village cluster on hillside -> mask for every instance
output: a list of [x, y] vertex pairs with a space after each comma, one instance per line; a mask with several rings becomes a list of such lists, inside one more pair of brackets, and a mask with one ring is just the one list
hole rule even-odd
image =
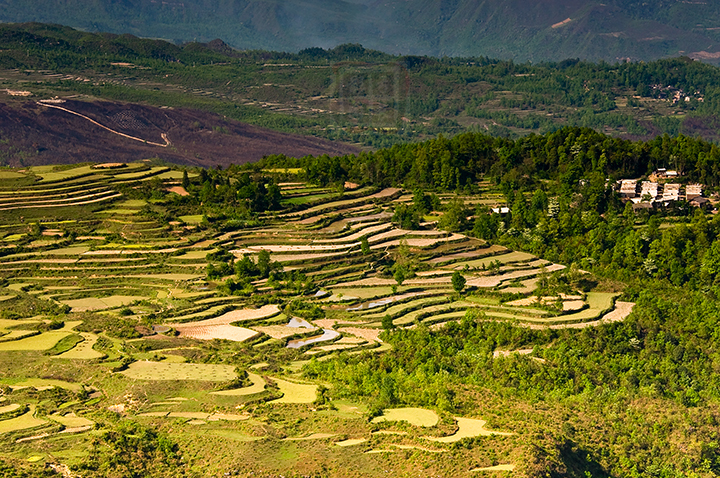
[[704, 188], [703, 184], [685, 184], [669, 182], [681, 177], [677, 171], [659, 169], [645, 181], [634, 179], [624, 179], [617, 182], [618, 189], [621, 199], [632, 202], [636, 209], [659, 207], [668, 207], [680, 201], [687, 201], [691, 206], [707, 208], [712, 206], [710, 200], [703, 196]]
[[688, 102], [695, 98], [698, 102], [704, 102], [704, 97], [698, 90], [693, 93], [686, 93], [683, 89], [677, 88], [671, 85], [666, 86], [659, 84], [651, 86], [653, 93], [657, 98], [662, 99], [672, 100], [672, 104], [677, 104], [683, 101]]

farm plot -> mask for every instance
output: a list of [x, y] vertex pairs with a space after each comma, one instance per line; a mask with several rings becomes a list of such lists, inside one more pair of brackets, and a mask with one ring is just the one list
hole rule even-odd
[[40, 320], [24, 320], [4, 319], [0, 319], [0, 330], [4, 330], [12, 328], [15, 328], [19, 326], [24, 326], [31, 327], [41, 322]]
[[385, 221], [390, 219], [394, 215], [390, 212], [383, 212], [379, 213], [368, 215], [352, 217], [346, 219], [346, 222], [351, 224], [363, 222], [381, 221]]
[[457, 270], [463, 269], [466, 267], [473, 269], [487, 267], [494, 262], [499, 262], [504, 265], [517, 263], [520, 262], [526, 262], [538, 259], [534, 255], [522, 252], [511, 252], [506, 254], [494, 255], [474, 260], [457, 262], [441, 267], [445, 267]]
[[353, 349], [358, 347], [358, 345], [350, 344], [342, 344], [334, 343], [330, 345], [312, 347], [314, 348], [305, 352], [306, 355], [315, 355], [324, 352], [329, 352], [346, 350]]
[[398, 229], [393, 228], [391, 230], [375, 234], [368, 237], [368, 242], [371, 244], [382, 242], [386, 242], [390, 239], [401, 237], [421, 237], [425, 236], [432, 237], [445, 237], [449, 235], [445, 232], [432, 230], [424, 231], [417, 231]]
[[42, 351], [50, 349], [58, 343], [59, 341], [72, 333], [68, 331], [49, 331], [41, 333], [41, 334], [15, 340], [0, 342], [0, 352], [5, 351]]
[[603, 316], [601, 320], [605, 323], [608, 323], [622, 321], [628, 317], [632, 311], [636, 303], [616, 301], [614, 309], [610, 312]]
[[393, 324], [397, 326], [407, 325], [412, 323], [417, 319], [424, 318], [424, 316], [430, 316], [442, 313], [446, 313], [460, 309], [464, 310], [473, 306], [472, 302], [461, 301], [456, 302], [433, 305], [411, 311], [398, 317], [393, 320]]
[[217, 339], [228, 340], [238, 342], [243, 342], [259, 335], [259, 333], [255, 331], [246, 328], [229, 325], [197, 326], [185, 325], [177, 328], [180, 337], [186, 337], [201, 340], [210, 340]]
[[547, 328], [553, 329], [572, 328], [583, 328], [621, 321], [629, 316], [635, 304], [626, 302], [616, 302], [616, 308], [611, 311], [598, 320], [594, 320], [577, 323], [564, 323], [551, 325]]
[[398, 421], [405, 421], [415, 426], [422, 427], [434, 427], [439, 421], [439, 417], [434, 411], [420, 408], [396, 408], [392, 409], [387, 409], [383, 410], [383, 415], [373, 418], [372, 423], [378, 423]]
[[272, 260], [282, 263], [297, 262], [313, 262], [320, 259], [328, 259], [344, 257], [348, 257], [348, 252], [329, 252], [325, 253], [289, 254], [272, 254]]
[[304, 384], [292, 382], [277, 378], [272, 378], [280, 390], [283, 394], [283, 397], [269, 402], [267, 403], [290, 404], [306, 404], [313, 403], [317, 398], [317, 385], [311, 384]]
[[[597, 319], [604, 313], [612, 309], [614, 300], [617, 294], [613, 293], [609, 293], [589, 292], [586, 299], [589, 307], [580, 311], [559, 316], [556, 321], [569, 322], [584, 322]], [[548, 322], [552, 320], [549, 318]]]
[[408, 301], [410, 299], [431, 295], [434, 295], [430, 292], [426, 291], [418, 291], [414, 292], [409, 292], [392, 296], [379, 298], [348, 307], [346, 311], [365, 315], [375, 313], [386, 308], [392, 304], [400, 303], [400, 305], [416, 301], [412, 300]]
[[277, 305], [271, 304], [255, 309], [243, 309], [233, 310], [214, 318], [194, 322], [190, 323], [183, 321], [175, 323], [164, 324], [170, 327], [181, 328], [193, 326], [194, 327], [200, 326], [204, 327], [213, 326], [225, 326], [237, 322], [266, 319], [279, 314], [280, 310]]
[[515, 465], [511, 464], [501, 464], [487, 467], [480, 467], [469, 470], [472, 472], [503, 472], [501, 471], [511, 472], [515, 470]]
[[99, 310], [124, 306], [133, 303], [133, 302], [145, 299], [145, 297], [135, 296], [129, 296], [116, 295], [102, 298], [97, 298], [91, 297], [82, 299], [62, 300], [60, 302], [70, 306], [73, 311], [77, 312]]
[[246, 396], [261, 393], [265, 391], [266, 383], [264, 379], [259, 375], [247, 371], [248, 378], [253, 382], [251, 386], [235, 389], [212, 392], [210, 392], [211, 395], [230, 396]]
[[208, 364], [173, 363], [146, 361], [139, 361], [131, 363], [128, 369], [119, 372], [131, 379], [142, 380], [152, 380], [156, 381], [173, 380], [214, 381], [228, 381], [236, 378], [235, 367], [230, 365]]
[[57, 422], [63, 425], [64, 427], [77, 429], [80, 428], [84, 428], [88, 429], [93, 426], [95, 422], [92, 421], [83, 417], [77, 416], [75, 413], [71, 412], [64, 415], [58, 414], [54, 414], [47, 417], [52, 420]]
[[367, 442], [367, 438], [360, 438], [356, 439], [348, 439], [340, 441], [334, 443], [336, 446], [345, 447], [360, 445], [361, 444]]
[[466, 240], [466, 236], [458, 234], [453, 234], [447, 237], [443, 236], [430, 238], [414, 238], [391, 240], [371, 245], [369, 249], [374, 250], [386, 249], [386, 248], [399, 246], [403, 241], [408, 247], [427, 248], [432, 247], [438, 244], [443, 243], [462, 241]]
[[0, 434], [34, 428], [42, 426], [48, 423], [47, 421], [34, 417], [35, 411], [35, 405], [30, 405], [30, 409], [27, 413], [15, 418], [4, 420], [0, 420]]
[[373, 188], [365, 188], [352, 193], [357, 197], [351, 199], [329, 202], [300, 211], [287, 214], [283, 216], [288, 218], [302, 216], [309, 216], [328, 209], [340, 209], [344, 207], [372, 201], [374, 199], [379, 199], [388, 198], [392, 196], [396, 190], [389, 188], [373, 195], [367, 196], [363, 194], [368, 192]]
[[84, 387], [78, 383], [74, 383], [61, 380], [38, 378], [29, 378], [24, 380], [16, 382], [11, 382], [10, 386], [13, 390], [17, 390], [25, 388], [33, 388], [37, 390], [48, 390], [56, 387], [75, 392], [79, 391]]
[[275, 339], [282, 339], [296, 335], [303, 334], [316, 331], [318, 328], [310, 324], [298, 326], [281, 325], [257, 326], [252, 328], [253, 330], [267, 335]]
[[170, 260], [202, 260], [210, 253], [215, 251], [217, 249], [205, 250], [202, 249], [198, 250], [189, 250], [178, 256], [173, 256]]
[[16, 403], [15, 403], [7, 405], [1, 406], [0, 407], [0, 417], [4, 414], [12, 412], [21, 408], [21, 405]]
[[79, 335], [82, 336], [83, 340], [77, 344], [74, 348], [55, 357], [58, 358], [69, 359], [90, 360], [103, 357], [103, 354], [93, 349], [94, 346], [98, 339], [97, 335], [89, 333], [80, 332]]
[[381, 331], [380, 329], [365, 328], [355, 327], [343, 327], [339, 329], [347, 338], [348, 334], [352, 336], [358, 337], [370, 342], [383, 342], [379, 339], [379, 335]]
[[8, 170], [0, 170], [0, 180], [6, 180], [19, 179], [27, 177], [25, 174], [20, 173]]
[[41, 177], [41, 182], [47, 183], [71, 179], [77, 178], [83, 176], [94, 174], [99, 171], [91, 165], [87, 165], [70, 169], [50, 170], [45, 171], [43, 170], [34, 170], [35, 174]]
[[173, 320], [173, 324], [167, 324], [170, 325], [174, 325], [187, 323], [195, 321], [201, 321], [201, 319], [210, 318], [214, 317], [221, 314], [227, 310], [228, 306], [227, 304], [224, 304], [211, 307], [201, 311], [185, 315], [177, 316], [174, 317], [170, 320]]
[[502, 432], [485, 429], [486, 422], [485, 420], [455, 417], [459, 429], [453, 434], [445, 437], [423, 437], [424, 439], [435, 442], [442, 443], [454, 443], [460, 441], [465, 438], [471, 438], [479, 436], [493, 436], [491, 435], [508, 436], [513, 435], [513, 433]]
[[441, 296], [439, 297], [430, 297], [413, 300], [389, 307], [381, 312], [373, 313], [366, 313], [359, 316], [366, 320], [381, 320], [386, 315], [390, 315], [391, 317], [403, 315], [411, 311], [420, 309], [430, 305], [436, 305], [440, 303], [445, 303], [448, 301], [446, 297]]
[[234, 254], [258, 254], [262, 249], [272, 253], [282, 253], [333, 252], [348, 249], [357, 244], [322, 245], [290, 245], [268, 244], [266, 245], [250, 246], [246, 248], [230, 251]]
[[333, 340], [340, 336], [339, 332], [329, 329], [324, 329], [322, 335], [315, 336], [303, 339], [290, 340], [287, 344], [287, 348], [300, 348], [309, 345], [317, 343], [322, 342]]
[[317, 239], [313, 242], [322, 243], [336, 243], [355, 242], [360, 240], [364, 236], [368, 236], [368, 240], [375, 237], [377, 233], [384, 231], [392, 227], [391, 224], [380, 224], [362, 228], [361, 227], [358, 231], [346, 236], [329, 239]]
[[435, 257], [426, 261], [428, 264], [437, 265], [445, 264], [462, 260], [475, 259], [479, 259], [488, 256], [508, 251], [504, 246], [494, 245], [493, 245], [479, 249], [440, 256], [439, 257]]
[[182, 418], [195, 421], [196, 420], [200, 422], [199, 424], [215, 421], [241, 421], [250, 419], [250, 415], [227, 414], [223, 413], [191, 412], [177, 412], [167, 411], [165, 412], [154, 412], [142, 413], [137, 416], [144, 417], [176, 418]]
[[389, 296], [393, 293], [391, 287], [387, 286], [374, 286], [362, 287], [364, 286], [355, 287], [349, 286], [345, 283], [329, 285], [328, 287], [332, 289], [332, 296], [324, 300], [330, 302], [347, 301], [361, 299], [375, 299]]

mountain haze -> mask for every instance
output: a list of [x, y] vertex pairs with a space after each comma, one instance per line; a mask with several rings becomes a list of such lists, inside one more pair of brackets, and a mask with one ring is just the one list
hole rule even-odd
[[720, 5], [710, 2], [688, 2], [665, 0], [647, 3], [631, 0], [550, 0], [539, 2], [520, 0], [284, 0], [180, 0], [174, 1], [144, 0], [0, 0], [0, 21], [9, 22], [33, 21], [59, 23], [91, 31], [126, 33], [181, 42], [221, 38], [235, 48], [295, 51], [316, 46], [327, 48], [344, 43], [361, 43], [366, 47], [393, 53], [439, 56], [483, 56], [532, 62], [576, 57], [593, 60], [650, 60], [662, 57], [682, 55], [713, 62], [720, 60]]

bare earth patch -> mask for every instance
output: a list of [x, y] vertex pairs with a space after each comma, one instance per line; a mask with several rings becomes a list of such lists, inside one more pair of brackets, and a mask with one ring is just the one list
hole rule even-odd
[[454, 443], [466, 438], [481, 436], [488, 436], [495, 435], [508, 436], [513, 435], [513, 433], [501, 432], [489, 430], [485, 428], [486, 420], [455, 417], [458, 425], [458, 429], [454, 434], [449, 436], [436, 438], [434, 437], [422, 437], [428, 440], [441, 443]]
[[382, 342], [379, 337], [381, 330], [377, 329], [372, 329], [353, 327], [345, 327], [339, 330], [344, 334], [348, 334], [360, 337], [368, 341]]
[[470, 470], [471, 472], [492, 471], [512, 471], [515, 469], [515, 465], [511, 464], [499, 464], [501, 465], [497, 465], [488, 467], [475, 468]]
[[252, 382], [252, 386], [244, 387], [239, 389], [223, 390], [224, 391], [210, 392], [214, 395], [229, 396], [244, 396], [251, 395], [263, 392], [265, 389], [266, 382], [262, 377], [254, 373], [248, 372], [248, 377]]
[[163, 362], [140, 361], [131, 363], [129, 368], [121, 373], [129, 378], [143, 380], [187, 380], [210, 381], [228, 381], [236, 378], [235, 367], [229, 365], [211, 364], [167, 363]]
[[168, 188], [168, 192], [171, 192], [177, 194], [181, 196], [189, 196], [189, 194], [185, 188], [181, 186], [173, 186], [175, 187]]
[[317, 397], [317, 385], [311, 384], [302, 384], [275, 378], [271, 379], [276, 383], [283, 394], [283, 397], [269, 402], [267, 403], [281, 403], [304, 404], [313, 403]]
[[383, 411], [383, 415], [376, 417], [372, 420], [372, 423], [381, 423], [387, 421], [406, 421], [413, 425], [421, 427], [431, 427], [436, 425], [439, 421], [439, 417], [434, 411], [420, 408], [399, 408], [395, 409], [386, 409]]
[[220, 316], [213, 318], [190, 323], [164, 324], [178, 329], [193, 326], [212, 326], [229, 325], [235, 322], [239, 322], [249, 320], [267, 318], [279, 313], [280, 309], [275, 304], [270, 305], [266, 305], [257, 309], [241, 309], [228, 312]]
[[317, 328], [309, 329], [300, 329], [292, 327], [284, 326], [261, 326], [259, 327], [255, 327], [253, 330], [263, 333], [275, 339], [281, 339], [295, 335], [301, 332], [307, 332], [317, 330]]
[[246, 328], [229, 325], [215, 325], [211, 326], [200, 326], [178, 327], [179, 337], [187, 337], [202, 340], [222, 339], [231, 341], [242, 342], [258, 335], [258, 332]]

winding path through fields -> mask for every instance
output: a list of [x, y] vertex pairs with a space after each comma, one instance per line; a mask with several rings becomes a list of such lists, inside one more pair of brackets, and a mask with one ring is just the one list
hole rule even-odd
[[161, 133], [161, 137], [165, 142], [165, 144], [158, 143], [149, 141], [129, 135], [116, 131], [82, 114], [73, 111], [66, 108], [44, 102], [42, 100], [35, 103], [45, 107], [58, 109], [75, 115], [80, 117], [108, 131], [120, 136], [147, 144], [162, 147], [167, 147], [171, 144], [165, 133]]

